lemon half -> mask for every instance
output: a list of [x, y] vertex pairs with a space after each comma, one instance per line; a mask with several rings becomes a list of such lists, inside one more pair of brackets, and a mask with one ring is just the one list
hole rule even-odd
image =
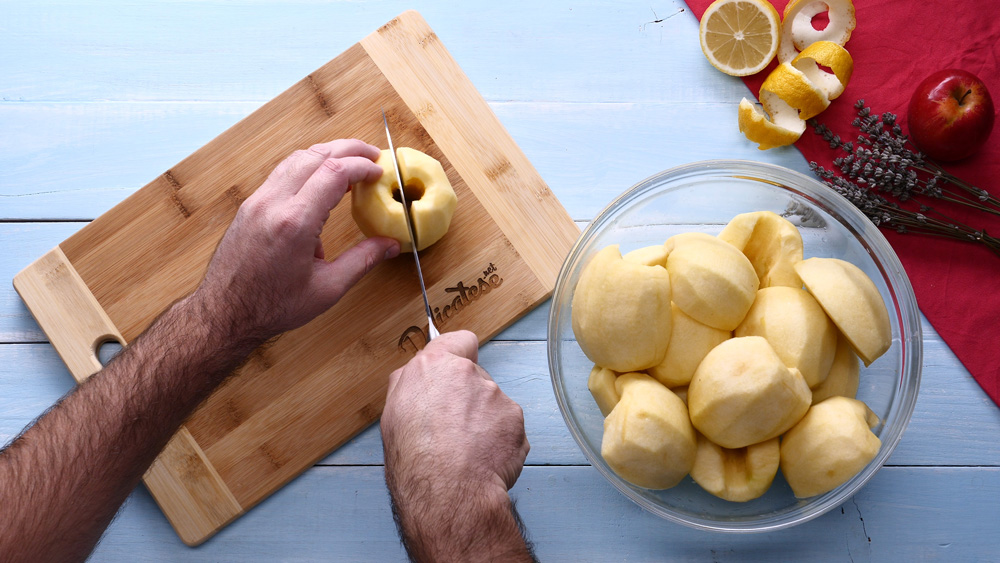
[[716, 0], [704, 12], [700, 25], [700, 40], [703, 53], [714, 67], [727, 74], [734, 76], [747, 76], [760, 71], [773, 59], [778, 50], [781, 26], [779, 14], [767, 0]]

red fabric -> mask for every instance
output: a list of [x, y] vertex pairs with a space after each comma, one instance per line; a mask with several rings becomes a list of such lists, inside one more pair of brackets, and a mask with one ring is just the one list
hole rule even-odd
[[[817, 118], [845, 141], [854, 141], [859, 132], [849, 125], [855, 116], [854, 102], [862, 97], [875, 113], [895, 112], [906, 132], [906, 108], [915, 86], [933, 72], [948, 68], [962, 68], [975, 74], [986, 83], [996, 106], [1000, 106], [1000, 20], [996, 19], [993, 0], [948, 3], [887, 0], [855, 0], [857, 25], [846, 47], [854, 59], [854, 73], [844, 93]], [[912, 283], [920, 309], [948, 345], [994, 402], [1000, 405], [1000, 286], [1000, 258], [980, 245], [914, 234], [899, 234], [882, 229], [903, 264]], [[1000, 195], [1000, 132], [994, 130], [985, 147], [976, 156], [944, 167], [964, 181]], [[934, 200], [929, 204], [974, 228], [985, 228], [992, 236], [1000, 236], [1000, 218]], [[814, 161], [831, 170], [836, 152], [809, 128], [796, 145], [808, 161]], [[767, 74], [778, 64], [775, 60], [767, 69], [743, 80], [755, 95]], [[711, 0], [687, 0], [692, 12], [700, 19]], [[781, 14], [788, 0], [775, 0], [773, 5]]]

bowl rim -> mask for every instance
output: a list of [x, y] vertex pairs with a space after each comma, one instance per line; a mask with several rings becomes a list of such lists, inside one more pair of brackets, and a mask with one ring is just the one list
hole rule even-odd
[[[547, 331], [547, 350], [550, 378], [561, 414], [572, 436], [590, 463], [621, 493], [644, 509], [660, 517], [692, 528], [717, 532], [744, 533], [775, 531], [807, 522], [842, 504], [860, 490], [884, 465], [898, 444], [911, 418], [919, 392], [922, 363], [922, 337], [921, 316], [911, 284], [898, 257], [881, 232], [862, 212], [841, 195], [814, 178], [782, 166], [747, 160], [718, 159], [699, 161], [673, 167], [647, 177], [621, 193], [602, 209], [581, 233], [568, 253], [560, 269], [550, 302]], [[551, 304], [559, 302], [563, 293], [572, 290], [567, 285], [575, 259], [604, 223], [623, 203], [657, 187], [670, 177], [700, 173], [724, 172], [729, 176], [772, 184], [818, 203], [847, 229], [865, 249], [878, 269], [893, 300], [899, 331], [900, 352], [899, 383], [885, 420], [880, 421], [882, 446], [874, 459], [854, 477], [828, 493], [802, 500], [812, 503], [804, 513], [782, 514], [751, 522], [718, 520], [677, 513], [638, 494], [609, 468], [597, 452], [592, 451], [569, 414], [568, 402], [556, 378], [558, 328], [560, 310]], [[764, 178], [741, 175], [733, 171], [762, 174]], [[894, 421], [889, 435], [883, 431]], [[890, 277], [887, 269], [898, 274]], [[904, 382], [911, 391], [905, 393]], [[905, 375], [911, 373], [908, 383]]]

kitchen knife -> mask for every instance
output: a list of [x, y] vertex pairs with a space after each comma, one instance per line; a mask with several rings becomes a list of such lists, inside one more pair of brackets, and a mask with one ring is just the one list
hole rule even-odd
[[382, 114], [390, 152], [399, 189], [400, 200], [402, 204], [408, 234], [410, 238], [413, 256], [415, 261], [417, 274], [422, 294], [428, 321], [428, 342], [440, 335], [434, 324], [432, 311], [429, 302], [420, 264], [414, 230], [410, 213], [410, 207], [407, 203], [401, 171], [396, 152], [391, 136], [384, 108]]

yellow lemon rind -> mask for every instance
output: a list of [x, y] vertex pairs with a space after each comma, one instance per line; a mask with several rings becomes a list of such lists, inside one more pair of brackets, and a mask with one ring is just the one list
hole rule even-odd
[[773, 148], [790, 145], [797, 141], [804, 130], [804, 123], [801, 131], [791, 130], [776, 124], [769, 119], [760, 109], [744, 97], [740, 103], [738, 116], [739, 130], [751, 141], [757, 143], [760, 150], [767, 150]]
[[[847, 43], [856, 25], [855, 10], [851, 0], [794, 0], [786, 6], [783, 15], [780, 44], [777, 56], [780, 62], [788, 62], [795, 58], [798, 52], [817, 41], [830, 41], [842, 46]], [[812, 17], [824, 11], [829, 11], [829, 23], [823, 30], [815, 30], [812, 25]]]

